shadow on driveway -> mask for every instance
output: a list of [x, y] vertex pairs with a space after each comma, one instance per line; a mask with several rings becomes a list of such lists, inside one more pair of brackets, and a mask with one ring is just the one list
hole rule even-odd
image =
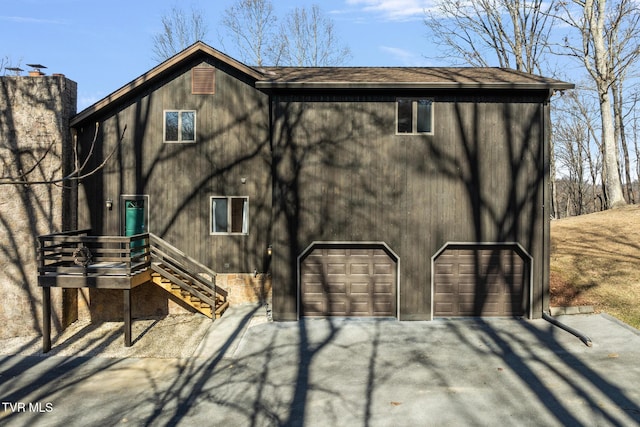
[[[135, 425], [244, 425], [257, 426], [346, 425], [490, 425], [634, 425], [640, 423], [640, 392], [636, 384], [640, 374], [640, 334], [605, 315], [564, 316], [561, 320], [589, 335], [594, 342], [591, 348], [584, 346], [577, 338], [543, 320], [487, 319], [443, 320], [424, 322], [334, 319], [276, 323], [265, 322], [263, 310], [253, 307], [237, 308], [212, 325], [195, 356], [182, 359], [132, 358], [32, 357], [10, 356], [0, 360], [0, 397], [3, 403], [0, 425], [84, 425], [129, 423]], [[24, 403], [24, 410], [18, 410], [17, 403]]]

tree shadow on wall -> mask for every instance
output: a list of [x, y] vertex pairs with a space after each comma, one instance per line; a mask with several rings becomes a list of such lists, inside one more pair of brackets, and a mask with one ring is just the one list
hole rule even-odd
[[[40, 333], [42, 329], [41, 306], [41, 297], [37, 290], [37, 264], [38, 236], [58, 231], [69, 225], [67, 212], [63, 212], [69, 203], [69, 189], [74, 183], [60, 180], [68, 172], [69, 150], [65, 145], [71, 140], [68, 131], [68, 120], [74, 112], [75, 99], [66, 99], [72, 92], [66, 92], [69, 82], [59, 77], [28, 78], [22, 77], [9, 78], [4, 76], [0, 81], [0, 103], [4, 106], [0, 114], [0, 187], [3, 193], [0, 202], [3, 207], [0, 211], [0, 256], [3, 262], [2, 290], [6, 298], [13, 302], [3, 308], [1, 317], [6, 324], [5, 332], [11, 336], [33, 332]], [[61, 299], [68, 297], [67, 293], [55, 294], [57, 308], [54, 314], [54, 328], [59, 331], [69, 323], [73, 314], [63, 312]]]

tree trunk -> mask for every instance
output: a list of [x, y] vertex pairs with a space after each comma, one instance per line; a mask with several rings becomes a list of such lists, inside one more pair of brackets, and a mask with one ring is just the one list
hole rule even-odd
[[622, 97], [623, 89], [623, 78], [621, 75], [617, 81], [612, 87], [612, 94], [614, 102], [614, 109], [615, 127], [616, 141], [620, 141], [620, 146], [622, 150], [625, 181], [624, 189], [626, 193], [626, 198], [629, 203], [635, 203], [635, 197], [633, 189], [631, 174], [631, 168], [629, 154], [624, 122], [623, 101]]
[[582, 33], [585, 39], [591, 38], [593, 42], [593, 67], [586, 55], [584, 59], [586, 66], [595, 81], [598, 93], [601, 115], [603, 155], [603, 182], [607, 197], [607, 208], [623, 207], [626, 203], [624, 197], [620, 178], [612, 108], [609, 92], [610, 84], [615, 77], [611, 75], [605, 42], [606, 0], [600, 0], [586, 0], [584, 4], [585, 10], [585, 16], [588, 21], [588, 33]]
[[610, 98], [608, 91], [601, 91], [600, 96], [601, 120], [602, 125], [603, 159], [604, 173], [603, 177], [607, 196], [607, 208], [614, 208], [626, 205], [622, 189], [619, 171], [619, 164], [617, 156], [616, 143], [614, 136], [614, 128]]

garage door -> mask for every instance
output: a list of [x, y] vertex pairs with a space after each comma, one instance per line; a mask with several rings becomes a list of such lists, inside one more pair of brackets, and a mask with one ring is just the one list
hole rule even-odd
[[516, 246], [483, 246], [479, 247], [469, 246], [449, 246], [435, 258], [434, 267], [433, 317], [479, 316], [522, 316], [525, 311], [526, 303], [525, 299], [527, 279], [527, 264], [523, 255]]
[[349, 244], [314, 244], [300, 260], [300, 310], [302, 316], [359, 316], [396, 317], [397, 259], [383, 246], [365, 246]]

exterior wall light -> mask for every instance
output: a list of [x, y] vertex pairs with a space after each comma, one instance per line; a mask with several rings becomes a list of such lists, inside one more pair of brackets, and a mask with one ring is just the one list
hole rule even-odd
[[272, 256], [272, 245], [269, 245], [267, 248], [267, 254], [268, 256]]
[[112, 210], [113, 204], [113, 200], [111, 199], [107, 199], [105, 202], [105, 206], [108, 211]]

